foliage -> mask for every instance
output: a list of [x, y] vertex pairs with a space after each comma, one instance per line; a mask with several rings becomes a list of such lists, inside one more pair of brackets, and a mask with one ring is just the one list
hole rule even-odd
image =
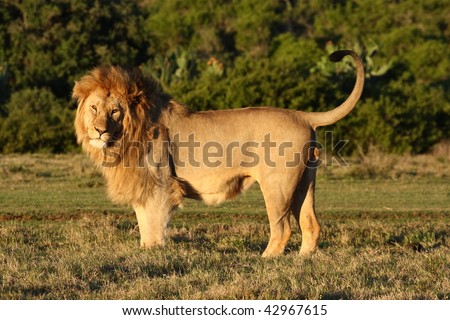
[[[366, 84], [362, 101], [350, 116], [330, 128], [338, 138], [352, 140], [342, 152], [367, 152], [372, 145], [388, 152], [426, 153], [436, 142], [450, 138], [450, 60], [449, 53], [450, 24], [450, 7], [440, 0], [410, 1], [337, 1], [323, 0], [315, 1], [199, 0], [187, 2], [178, 0], [88, 1], [72, 0], [37, 1], [28, 0], [7, 0], [0, 3], [0, 123], [16, 123], [8, 117], [15, 116], [19, 91], [36, 94], [36, 100], [48, 98], [67, 111], [75, 108], [69, 99], [74, 80], [91, 68], [102, 63], [140, 66], [159, 80], [164, 89], [194, 110], [201, 110], [263, 105], [311, 111], [329, 110], [345, 99], [352, 87], [355, 75], [351, 59], [335, 65], [327, 61], [327, 54], [336, 49], [346, 48], [355, 50], [363, 57], [366, 67]], [[44, 131], [34, 139], [22, 126], [14, 131], [28, 141], [43, 140], [32, 144], [11, 144], [5, 137], [12, 134], [1, 132], [0, 152], [26, 152], [42, 150], [63, 152], [73, 148], [73, 139], [63, 139], [62, 145], [54, 146]], [[73, 135], [71, 117], [59, 120], [66, 136]], [[39, 119], [53, 131], [49, 116]], [[29, 113], [24, 121], [36, 122], [35, 114]]]
[[73, 143], [74, 138], [71, 128], [71, 124], [73, 117], [73, 112], [64, 107], [64, 102], [56, 98], [51, 91], [45, 88], [38, 89], [24, 89], [13, 93], [6, 107], [6, 112], [8, 116], [0, 122], [0, 147], [6, 152], [36, 152], [40, 151], [61, 152], [67, 150]]

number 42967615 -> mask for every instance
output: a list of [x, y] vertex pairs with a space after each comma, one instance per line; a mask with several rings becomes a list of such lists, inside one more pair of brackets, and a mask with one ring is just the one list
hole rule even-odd
[[279, 305], [273, 304], [275, 305], [269, 305], [264, 309], [264, 313], [273, 316], [281, 315], [281, 316], [285, 315], [289, 315], [293, 316], [295, 315], [299, 316], [301, 315], [312, 316], [327, 315], [327, 305]]

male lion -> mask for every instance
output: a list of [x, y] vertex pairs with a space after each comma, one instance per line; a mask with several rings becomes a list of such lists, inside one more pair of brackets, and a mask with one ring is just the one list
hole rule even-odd
[[270, 240], [262, 256], [275, 256], [282, 253], [291, 234], [290, 219], [291, 211], [300, 227], [303, 237], [300, 253], [306, 255], [317, 251], [320, 228], [314, 210], [314, 195], [317, 155], [316, 128], [334, 123], [346, 116], [355, 106], [361, 95], [364, 83], [364, 73], [362, 61], [353, 51], [343, 50], [330, 54], [330, 60], [337, 62], [347, 55], [352, 56], [356, 64], [357, 78], [352, 92], [345, 102], [329, 112], [306, 112], [266, 107], [260, 107], [215, 111], [192, 112], [166, 94], [161, 92], [156, 82], [136, 69], [126, 69], [115, 66], [104, 66], [95, 69], [76, 82], [73, 91], [73, 97], [79, 102], [75, 125], [78, 142], [100, 168], [107, 182], [108, 193], [115, 202], [131, 204], [136, 213], [141, 237], [141, 246], [148, 247], [165, 243], [167, 225], [171, 213], [185, 197], [202, 200], [209, 204], [215, 204], [234, 197], [257, 181], [263, 193], [270, 225]]

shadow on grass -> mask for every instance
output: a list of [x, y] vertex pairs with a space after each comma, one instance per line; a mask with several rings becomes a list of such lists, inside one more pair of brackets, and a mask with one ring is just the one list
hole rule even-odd
[[103, 275], [107, 275], [108, 281], [116, 282], [120, 282], [124, 279], [133, 277], [133, 275], [140, 277], [144, 274], [150, 278], [164, 278], [170, 275], [185, 276], [190, 272], [190, 267], [186, 262], [179, 259], [175, 259], [166, 264], [161, 265], [154, 263], [148, 263], [141, 265], [131, 267], [120, 264], [105, 264], [100, 267], [100, 271]]
[[221, 253], [232, 254], [240, 253], [261, 254], [267, 245], [266, 241], [255, 239], [244, 235], [230, 234], [228, 235], [212, 234], [206, 229], [200, 228], [191, 233], [187, 232], [181, 232], [171, 236], [170, 239], [176, 245], [183, 245], [188, 246], [200, 251], [213, 251]]
[[352, 295], [347, 292], [341, 291], [337, 291], [333, 292], [327, 292], [322, 295], [322, 299], [325, 300], [348, 300], [352, 299]]

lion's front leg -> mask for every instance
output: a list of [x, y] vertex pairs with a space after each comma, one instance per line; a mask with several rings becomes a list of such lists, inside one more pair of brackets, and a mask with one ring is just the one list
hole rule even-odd
[[167, 226], [170, 218], [171, 209], [160, 205], [159, 201], [151, 198], [144, 206], [134, 206], [134, 208], [138, 222], [140, 234], [140, 243], [141, 247], [149, 248], [158, 245], [165, 245], [166, 239]]

